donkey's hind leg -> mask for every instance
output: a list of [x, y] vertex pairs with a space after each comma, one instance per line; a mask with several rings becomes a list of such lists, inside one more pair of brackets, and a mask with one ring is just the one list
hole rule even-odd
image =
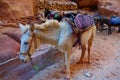
[[120, 25], [118, 28], [118, 32], [116, 33], [120, 33]]
[[90, 38], [88, 41], [88, 63], [90, 63], [90, 57], [91, 47], [93, 42], [94, 36], [92, 34]]
[[109, 26], [108, 30], [108, 34], [112, 34], [112, 30], [110, 25], [107, 26]]
[[76, 63], [78, 64], [82, 64], [83, 63], [83, 59], [86, 51], [86, 45], [82, 45], [82, 52], [80, 60]]

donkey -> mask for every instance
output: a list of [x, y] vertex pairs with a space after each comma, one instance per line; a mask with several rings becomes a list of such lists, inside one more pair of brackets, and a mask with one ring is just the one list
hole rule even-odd
[[96, 15], [98, 16], [94, 16], [95, 21], [96, 23], [98, 29], [99, 27], [98, 28], [98, 23], [99, 23], [101, 30], [102, 31], [104, 27], [104, 24], [107, 24], [108, 26], [108, 34], [112, 34], [112, 26], [117, 27], [119, 28], [118, 31], [119, 34], [120, 32], [120, 17], [112, 16], [111, 17], [109, 20], [106, 16], [102, 15]]
[[[41, 25], [38, 24], [24, 25], [20, 23], [19, 24], [20, 29], [22, 33], [21, 40], [21, 45], [19, 55], [20, 60], [24, 62], [28, 62], [30, 60], [31, 56], [35, 51], [41, 43], [54, 45], [55, 46], [62, 52], [64, 53], [64, 57], [66, 69], [66, 79], [69, 80], [70, 80], [70, 56], [72, 52], [72, 44], [73, 46], [75, 39], [76, 41], [76, 37], [73, 34], [73, 32], [71, 26], [69, 22], [65, 20], [63, 20], [60, 22], [59, 22], [56, 20], [46, 20], [46, 22], [41, 24]], [[80, 60], [79, 59], [78, 63], [82, 63], [83, 62], [83, 58], [85, 54], [86, 50], [86, 45], [88, 45], [88, 62], [90, 62], [90, 52], [93, 41], [95, 36], [96, 30], [96, 28], [94, 24], [92, 25], [91, 26], [91, 27], [84, 32], [82, 32], [81, 36], [80, 40], [81, 38], [82, 54]]]

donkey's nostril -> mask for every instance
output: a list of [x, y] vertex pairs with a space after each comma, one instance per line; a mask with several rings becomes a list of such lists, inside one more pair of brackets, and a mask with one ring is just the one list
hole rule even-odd
[[24, 63], [26, 63], [28, 62], [22, 59], [21, 61]]
[[24, 62], [23, 58], [21, 61]]

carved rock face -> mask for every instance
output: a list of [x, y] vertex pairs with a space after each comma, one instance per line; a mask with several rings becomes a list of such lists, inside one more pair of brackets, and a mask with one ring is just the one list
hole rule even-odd
[[22, 17], [31, 16], [34, 14], [33, 11], [33, 1], [31, 0], [0, 0], [0, 19], [14, 18], [18, 18]]
[[[69, 1], [71, 0], [38, 0], [39, 4], [38, 3], [39, 9], [40, 10], [44, 10], [44, 8], [46, 8], [50, 10], [64, 10], [62, 11], [67, 10], [76, 10], [77, 8], [77, 4], [74, 2]], [[44, 3], [44, 1], [45, 1], [45, 2]], [[61, 8], [61, 6], [62, 6], [62, 7]]]
[[98, 9], [100, 13], [105, 15], [108, 16], [115, 15], [120, 16], [120, 9], [119, 4], [120, 6], [120, 1], [118, 0], [99, 0], [99, 4]]
[[98, 4], [98, 0], [76, 0], [77, 4], [78, 2], [78, 7], [86, 7], [93, 6]]
[[6, 35], [4, 35], [0, 34], [0, 46], [1, 44], [0, 49], [0, 63], [1, 63], [14, 57], [17, 56], [17, 52], [19, 51], [19, 47], [20, 47], [19, 43], [18, 43], [14, 40]]

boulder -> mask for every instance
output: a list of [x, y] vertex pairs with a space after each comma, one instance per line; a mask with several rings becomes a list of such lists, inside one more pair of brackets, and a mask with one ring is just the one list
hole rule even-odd
[[[77, 4], [73, 2], [69, 1], [52, 1], [54, 2], [48, 1], [48, 4], [47, 2], [46, 7], [50, 10], [59, 10], [68, 11], [73, 10], [77, 10]], [[47, 5], [48, 5], [48, 6], [47, 7]], [[62, 7], [61, 8], [61, 6], [62, 6]]]
[[111, 0], [99, 0], [99, 2], [98, 9], [100, 14], [103, 14], [107, 16], [115, 15], [120, 16], [120, 9], [119, 4], [120, 6], [120, 1], [118, 0], [113, 0], [115, 1]]
[[11, 28], [8, 27], [0, 29], [0, 33], [1, 33], [8, 36], [13, 39], [19, 43], [20, 43], [20, 41], [21, 33], [19, 28]]
[[33, 0], [0, 0], [0, 19], [16, 18], [24, 17], [29, 16], [30, 16], [34, 15], [33, 8]]
[[18, 43], [14, 40], [6, 35], [0, 34], [0, 63], [2, 63], [8, 60], [17, 56], [17, 52], [19, 52], [20, 45], [18, 44], [20, 43]]
[[[38, 10], [40, 10], [38, 11], [39, 12], [39, 11], [44, 11], [45, 8], [49, 9], [49, 10], [58, 10], [59, 11], [59, 10], [63, 10], [63, 11], [77, 10], [77, 4], [75, 2], [72, 2], [70, 0], [38, 0], [38, 3], [36, 2], [36, 4], [38, 5]], [[45, 2], [44, 2], [45, 1]], [[36, 6], [37, 7], [37, 6]], [[62, 6], [62, 7], [61, 6]], [[36, 12], [37, 12], [37, 11]]]
[[[60, 68], [59, 67], [64, 65], [63, 58], [64, 54], [59, 51], [57, 50], [59, 49], [52, 48], [46, 45], [41, 46], [42, 48], [38, 51], [35, 52], [32, 57], [32, 61], [33, 65], [32, 66], [30, 61], [27, 63], [23, 63], [19, 60], [21, 59], [15, 58], [7, 63], [8, 64], [2, 64], [4, 65], [0, 66], [0, 80], [31, 80], [30, 78], [40, 71], [47, 69], [49, 68], [47, 67], [53, 66], [57, 64], [61, 65], [56, 68]], [[41, 80], [39, 79], [34, 79], [37, 80]], [[48, 78], [47, 80], [49, 80]]]
[[84, 8], [86, 7], [91, 8], [89, 7], [93, 8], [97, 7], [98, 3], [98, 0], [76, 0], [77, 4], [78, 4], [78, 8]]

